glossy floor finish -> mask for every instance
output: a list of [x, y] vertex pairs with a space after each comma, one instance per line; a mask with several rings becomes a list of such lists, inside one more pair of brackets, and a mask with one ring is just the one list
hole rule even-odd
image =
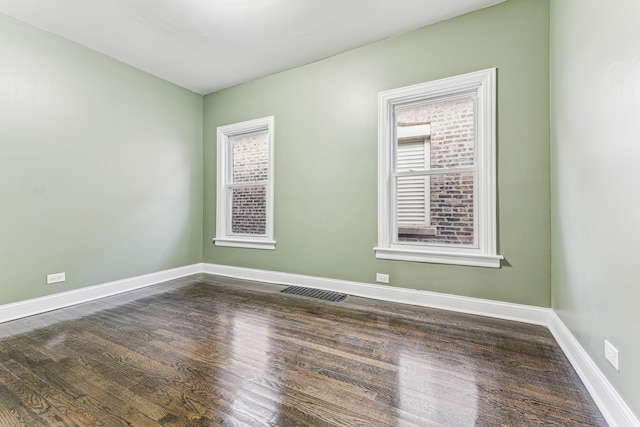
[[553, 338], [544, 327], [351, 297], [338, 304], [278, 293], [283, 287], [203, 275], [195, 276], [0, 325], [0, 426], [371, 426], [604, 426], [605, 422]]

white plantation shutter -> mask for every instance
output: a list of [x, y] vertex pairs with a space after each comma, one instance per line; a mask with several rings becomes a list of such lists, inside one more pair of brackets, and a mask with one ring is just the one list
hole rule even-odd
[[[429, 183], [430, 177], [420, 176], [413, 177], [403, 177], [398, 179], [398, 206], [398, 225], [403, 226], [421, 226], [430, 225], [429, 210], [429, 198], [430, 188]], [[421, 170], [428, 169], [429, 157], [429, 145], [428, 140], [422, 139], [416, 139], [412, 140], [399, 140], [397, 150], [397, 170]]]
[[420, 139], [416, 140], [398, 140], [397, 167], [398, 170], [411, 170], [409, 169], [418, 170], [425, 169], [425, 160], [424, 139]]

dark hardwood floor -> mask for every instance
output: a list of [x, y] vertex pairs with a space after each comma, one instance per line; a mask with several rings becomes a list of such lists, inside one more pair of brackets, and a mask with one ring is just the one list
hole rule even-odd
[[462, 426], [600, 426], [607, 425], [550, 333], [543, 327], [404, 305], [385, 303], [351, 296], [338, 304], [278, 293], [283, 287], [203, 275], [182, 279], [96, 301], [0, 325], [0, 426]]

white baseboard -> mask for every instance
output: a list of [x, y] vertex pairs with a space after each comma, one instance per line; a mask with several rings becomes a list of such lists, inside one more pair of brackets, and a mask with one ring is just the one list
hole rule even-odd
[[201, 263], [148, 274], [65, 292], [4, 305], [0, 305], [0, 323], [34, 315], [94, 300], [148, 286], [193, 274], [201, 273], [203, 268]]
[[203, 267], [205, 273], [242, 279], [277, 284], [309, 287], [340, 292], [352, 295], [380, 300], [414, 305], [516, 321], [548, 326], [550, 309], [538, 307], [459, 296], [383, 285], [349, 281], [270, 271], [205, 263]]
[[552, 311], [550, 316], [549, 329], [582, 381], [610, 426], [627, 427], [640, 427], [640, 422], [625, 402], [568, 328], [556, 313]]

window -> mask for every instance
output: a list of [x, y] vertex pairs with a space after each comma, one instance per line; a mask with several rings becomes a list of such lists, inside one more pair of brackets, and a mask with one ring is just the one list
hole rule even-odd
[[273, 150], [274, 116], [223, 126], [217, 128], [217, 215], [215, 245], [220, 246], [228, 246], [259, 249], [275, 249], [275, 242], [273, 236]]
[[375, 250], [377, 258], [384, 259], [493, 267], [500, 267], [501, 256], [497, 254], [496, 235], [495, 82], [496, 69], [481, 71], [379, 93], [379, 242]]

